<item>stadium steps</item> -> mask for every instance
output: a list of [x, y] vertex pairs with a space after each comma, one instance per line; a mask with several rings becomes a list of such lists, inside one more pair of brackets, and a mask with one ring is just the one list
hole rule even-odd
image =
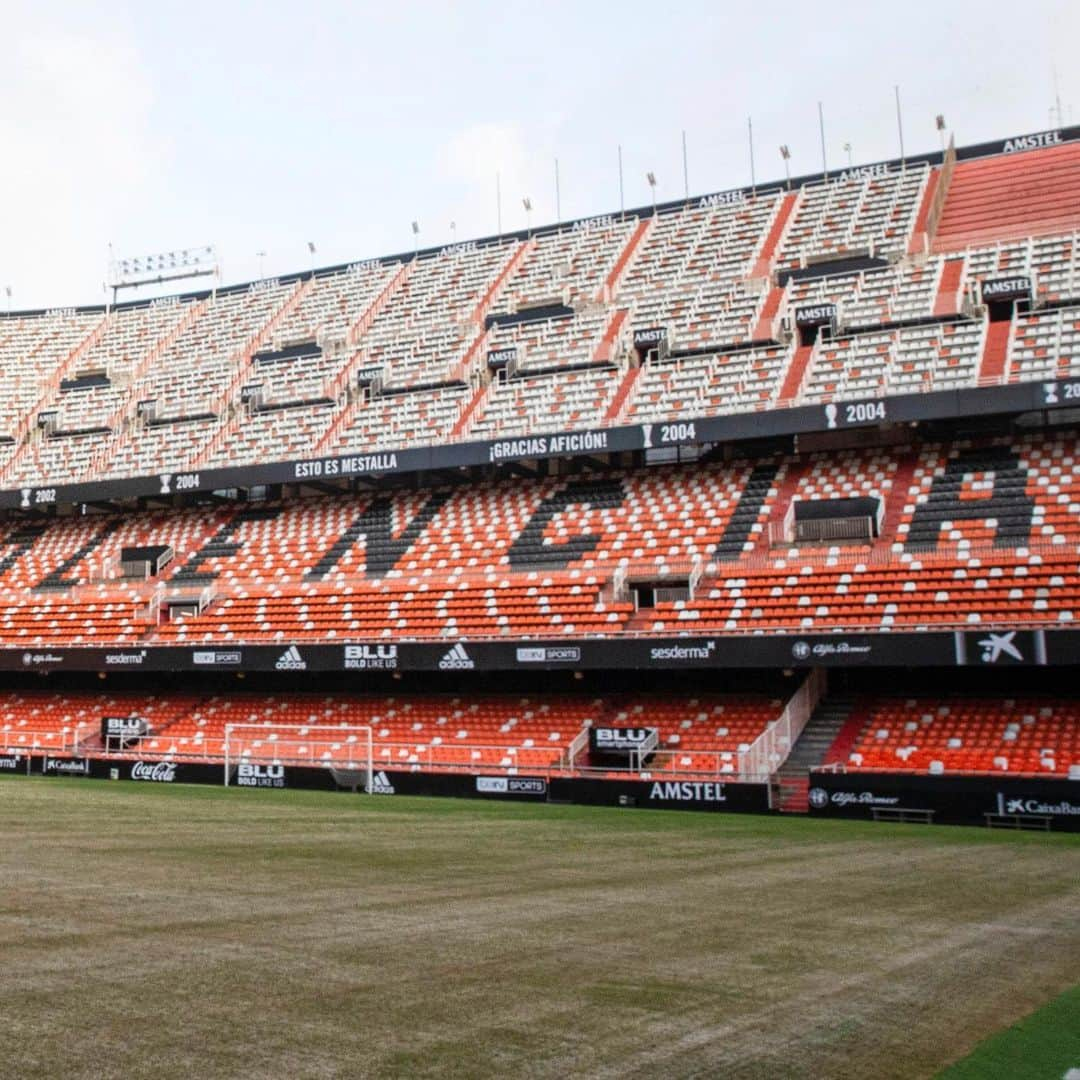
[[793, 216], [793, 212], [800, 195], [800, 191], [786, 193], [781, 203], [749, 277], [753, 279], [767, 276], [770, 271], [773, 259], [780, 245], [787, 227]]
[[955, 314], [961, 310], [961, 287], [965, 263], [963, 258], [945, 260], [943, 267], [933, 311], [933, 316], [941, 316]]
[[752, 341], [762, 341], [774, 339], [773, 324], [786, 291], [778, 287], [773, 287], [769, 291], [761, 310], [757, 323], [752, 334]]
[[933, 246], [936, 252], [954, 251], [973, 246], [991, 245], [1007, 239], [1069, 231], [1080, 225], [1080, 144], [1071, 143], [1053, 147], [963, 162], [957, 165]]
[[460, 437], [466, 430], [472, 417], [487, 394], [488, 386], [479, 386], [452, 428], [449, 436], [451, 440]]
[[801, 345], [796, 351], [793, 357], [779, 395], [779, 403], [784, 404], [789, 403], [795, 399], [800, 391], [813, 349], [813, 345]]
[[927, 233], [931, 210], [938, 187], [941, 181], [942, 173], [941, 168], [931, 169], [924, 191], [923, 198], [912, 231], [907, 251], [909, 255], [916, 255], [921, 253], [929, 247], [929, 239]]
[[638, 367], [630, 367], [626, 372], [604, 416], [604, 423], [611, 423], [620, 417], [624, 406], [630, 396], [642, 369]]
[[628, 314], [627, 309], [617, 309], [609, 320], [604, 333], [591, 358], [592, 364], [599, 364], [611, 362], [615, 344], [624, 325]]
[[777, 810], [789, 813], [807, 813], [808, 807], [809, 769], [822, 765], [847, 723], [855, 701], [850, 696], [828, 696], [820, 702], [794, 746], [791, 753], [776, 775], [778, 789]]
[[502, 287], [511, 277], [514, 272], [524, 261], [528, 254], [536, 248], [538, 241], [534, 238], [529, 238], [526, 243], [518, 245], [510, 254], [499, 273], [481, 298], [471, 315], [470, 320], [482, 326], [486, 316]]
[[880, 526], [879, 536], [890, 543], [897, 538], [899, 527], [903, 520], [905, 507], [913, 497], [910, 492], [914, 479], [916, 463], [912, 457], [904, 457], [897, 464], [888, 494], [884, 500], [885, 504]]
[[979, 377], [980, 383], [1000, 381], [1005, 371], [1012, 324], [1008, 319], [988, 323], [980, 366]]
[[620, 282], [635, 255], [642, 248], [642, 241], [654, 225], [655, 217], [649, 217], [640, 221], [628, 240], [611, 271], [606, 278], [600, 299], [612, 298], [616, 293]]

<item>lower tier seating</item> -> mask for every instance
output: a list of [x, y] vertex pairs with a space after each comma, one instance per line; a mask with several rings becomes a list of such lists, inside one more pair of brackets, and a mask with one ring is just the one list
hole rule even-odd
[[149, 722], [149, 735], [119, 755], [147, 759], [219, 761], [228, 760], [359, 767], [367, 763], [367, 727], [371, 728], [374, 767], [406, 769], [527, 770], [571, 769], [586, 765], [587, 728], [592, 724], [656, 728], [661, 742], [648, 768], [661, 773], [736, 774], [738, 757], [779, 715], [784, 703], [761, 695], [706, 695], [684, 698], [621, 695], [598, 698], [579, 696], [516, 697], [504, 695], [408, 695], [385, 697], [338, 694], [255, 694], [159, 695], [24, 692], [0, 694], [0, 753], [52, 750], [104, 754], [99, 735], [103, 717], [139, 717]]
[[1018, 773], [1042, 775], [1069, 775], [1070, 769], [1080, 769], [1080, 701], [1036, 697], [1008, 698], [959, 697], [927, 698], [888, 697], [858, 700], [850, 719], [862, 727], [847, 757], [835, 762], [850, 770], [906, 771], [926, 773]]

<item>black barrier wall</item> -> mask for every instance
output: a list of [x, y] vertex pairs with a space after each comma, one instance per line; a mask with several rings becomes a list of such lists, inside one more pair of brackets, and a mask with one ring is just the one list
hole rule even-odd
[[933, 821], [940, 823], [985, 825], [988, 815], [1047, 817], [1054, 830], [1080, 831], [1080, 781], [1061, 779], [978, 776], [937, 776], [897, 773], [846, 773], [812, 772], [810, 779], [809, 802], [811, 814], [818, 816], [873, 819], [875, 809], [890, 811], [902, 809], [933, 811]]
[[[896, 773], [836, 773], [819, 771], [811, 773], [809, 797], [810, 813], [815, 816], [871, 820], [875, 810], [932, 810], [934, 823], [985, 825], [989, 815], [1047, 818], [1054, 830], [1080, 831], [1080, 780], [979, 776], [933, 776]], [[646, 780], [432, 773], [377, 769], [373, 772], [372, 796], [411, 795], [716, 812], [765, 813], [771, 811], [769, 785], [655, 778]], [[26, 774], [164, 784], [224, 784], [224, 766], [219, 764], [42, 756], [0, 755], [0, 775]], [[366, 771], [247, 763], [231, 767], [230, 786], [242, 790], [260, 788], [358, 792], [366, 789]]]
[[[765, 813], [769, 810], [769, 792], [766, 784], [756, 784], [663, 780], [637, 781], [604, 780], [575, 777], [549, 779], [537, 776], [436, 773], [376, 769], [372, 775], [372, 796], [412, 795], [669, 809]], [[224, 765], [218, 764], [45, 756], [30, 758], [29, 773], [163, 784], [224, 784]], [[366, 787], [366, 771], [245, 763], [230, 768], [229, 785], [241, 789], [256, 788], [361, 791]], [[27, 772], [27, 757], [15, 755], [0, 759], [0, 773]]]

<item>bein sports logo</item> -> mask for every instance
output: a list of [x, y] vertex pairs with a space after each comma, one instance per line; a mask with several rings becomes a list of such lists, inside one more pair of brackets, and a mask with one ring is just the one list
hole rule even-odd
[[808, 794], [809, 805], [816, 809], [822, 809], [828, 805], [829, 801], [829, 796], [827, 791], [820, 787], [815, 787], [810, 790]]
[[470, 657], [462, 644], [458, 643], [440, 659], [438, 666], [440, 670], [470, 670], [475, 668], [475, 663]]
[[1004, 655], [1022, 663], [1024, 658], [1018, 646], [1013, 644], [1017, 631], [998, 634], [992, 633], [977, 642], [982, 651], [980, 658], [984, 664], [994, 664]]
[[307, 669], [307, 664], [303, 659], [296, 646], [290, 646], [281, 656], [277, 661], [275, 665], [275, 669], [281, 671], [302, 671]]

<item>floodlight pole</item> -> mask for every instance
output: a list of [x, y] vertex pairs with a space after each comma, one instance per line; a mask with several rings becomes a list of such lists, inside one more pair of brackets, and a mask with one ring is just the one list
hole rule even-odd
[[625, 220], [625, 215], [624, 184], [623, 173], [622, 147], [620, 143], [618, 146], [618, 164], [619, 184], [620, 206], [620, 220]]
[[754, 150], [752, 118], [748, 116], [748, 130], [749, 154], [751, 177], [751, 187], [752, 197], [756, 197], [756, 180]]
[[682, 132], [682, 157], [684, 180], [684, 194], [686, 203], [689, 203], [688, 163], [686, 132], [684, 128]]

